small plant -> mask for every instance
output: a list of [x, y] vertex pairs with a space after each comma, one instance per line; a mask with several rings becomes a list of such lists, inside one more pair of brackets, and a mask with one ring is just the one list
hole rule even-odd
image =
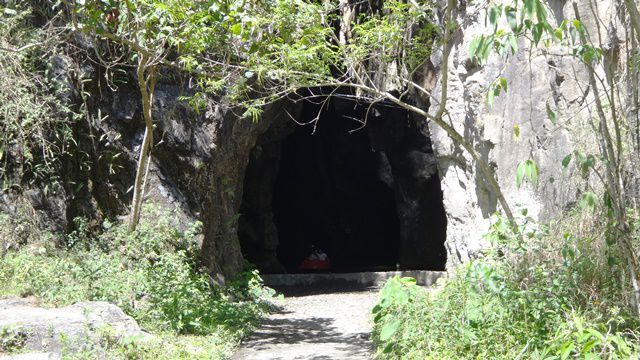
[[28, 338], [28, 334], [24, 331], [20, 329], [13, 329], [5, 327], [0, 327], [0, 353], [13, 353], [21, 350], [25, 345]]
[[402, 322], [400, 316], [404, 307], [414, 300], [420, 289], [416, 285], [416, 280], [412, 278], [406, 277], [401, 278], [396, 276], [389, 280], [381, 291], [377, 305], [373, 308], [372, 312], [374, 315], [374, 322], [375, 326], [379, 327], [379, 342], [388, 342], [383, 351], [385, 353], [390, 353], [395, 343], [390, 341], [398, 331]]

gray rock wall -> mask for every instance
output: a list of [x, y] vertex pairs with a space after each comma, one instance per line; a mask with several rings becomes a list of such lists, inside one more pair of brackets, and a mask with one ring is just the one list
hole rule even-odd
[[[452, 42], [449, 63], [448, 113], [446, 118], [482, 155], [493, 168], [507, 198], [513, 209], [527, 208], [531, 216], [549, 220], [577, 199], [577, 191], [585, 186], [585, 181], [576, 181], [571, 169], [562, 169], [561, 160], [572, 151], [593, 143], [588, 130], [588, 107], [593, 95], [583, 93], [586, 77], [585, 69], [569, 56], [551, 55], [559, 53], [559, 49], [532, 48], [521, 40], [519, 53], [506, 59], [495, 56], [482, 68], [468, 58], [469, 43], [475, 36], [488, 32], [483, 4], [460, 2], [457, 13], [458, 29]], [[182, 82], [163, 79], [157, 86], [154, 106], [156, 126], [153, 160], [146, 199], [175, 211], [176, 225], [183, 226], [194, 220], [203, 221], [202, 246], [205, 264], [215, 273], [230, 275], [241, 269], [243, 262], [238, 239], [238, 215], [241, 204], [245, 174], [251, 151], [261, 135], [286, 115], [283, 104], [276, 104], [267, 109], [259, 122], [242, 119], [233, 111], [213, 102], [199, 114], [180, 103], [179, 97], [189, 93]], [[55, 71], [68, 85], [68, 101], [79, 103], [80, 82], [90, 94], [87, 103], [94, 113], [100, 108], [103, 118], [91, 118], [74, 126], [79, 145], [78, 150], [63, 161], [60, 180], [53, 192], [38, 188], [10, 189], [0, 196], [0, 211], [39, 219], [36, 223], [58, 232], [71, 231], [73, 217], [83, 215], [92, 218], [97, 226], [104, 219], [126, 215], [131, 195], [129, 188], [133, 182], [137, 152], [143, 131], [138, 92], [135, 86], [120, 83], [110, 88], [103, 83], [104, 71], [85, 59], [57, 58]], [[434, 124], [416, 122], [423, 134], [430, 137], [438, 164], [448, 221], [446, 247], [449, 268], [470, 258], [486, 246], [483, 238], [493, 213], [499, 210], [496, 199], [468, 154]], [[594, 1], [591, 7], [586, 0], [579, 0], [579, 7], [587, 28], [593, 33], [597, 32], [595, 13], [599, 15], [601, 33], [608, 34], [608, 28], [617, 29], [617, 37], [624, 43], [625, 32], [616, 12], [616, 3], [610, 0]], [[440, 85], [441, 51], [436, 51], [429, 65], [417, 80], [427, 88], [434, 88], [434, 99], [422, 99], [424, 104], [440, 102]], [[515, 187], [515, 172], [518, 162], [533, 158], [540, 168], [540, 183], [536, 187], [526, 183], [520, 190]], [[509, 90], [488, 107], [485, 101], [486, 87], [500, 75], [509, 80]], [[549, 0], [549, 6], [558, 21], [574, 18], [571, 3]], [[75, 44], [89, 53], [94, 53], [93, 43], [79, 37]], [[557, 126], [547, 118], [547, 105], [561, 114]], [[91, 169], [83, 169], [81, 158], [91, 160]], [[296, 106], [288, 104], [288, 113], [296, 114]], [[520, 134], [516, 139], [514, 128], [517, 124]]]
[[[542, 220], [548, 220], [558, 215], [560, 211], [577, 200], [577, 191], [585, 186], [586, 182], [577, 180], [572, 167], [564, 169], [561, 164], [563, 158], [575, 149], [586, 148], [591, 152], [598, 152], [589, 129], [589, 105], [593, 98], [590, 93], [583, 94], [588, 82], [587, 74], [583, 66], [571, 56], [560, 55], [564, 50], [558, 47], [545, 48], [532, 46], [528, 41], [520, 40], [518, 53], [507, 57], [491, 56], [487, 64], [481, 67], [469, 58], [468, 50], [471, 40], [478, 35], [489, 33], [488, 21], [485, 21], [486, 4], [468, 2], [459, 4], [457, 20], [460, 25], [452, 41], [448, 67], [449, 77], [446, 120], [476, 148], [493, 169], [512, 210], [527, 209], [529, 215]], [[483, 237], [488, 229], [491, 215], [499, 209], [495, 196], [485, 183], [478, 169], [467, 153], [450, 139], [442, 129], [429, 123], [435, 152], [438, 160], [448, 221], [447, 235], [448, 267], [469, 259], [487, 245]], [[615, 2], [607, 0], [591, 2], [580, 0], [578, 4], [583, 21], [590, 33], [606, 32], [602, 25], [617, 27], [619, 37], [623, 27], [617, 18]], [[524, 184], [520, 189], [516, 189], [515, 176], [518, 162], [533, 158], [540, 170], [539, 185]], [[488, 106], [485, 98], [489, 84], [500, 76], [508, 79], [508, 92], [497, 97], [492, 107]], [[550, 1], [548, 4], [557, 21], [574, 18], [571, 2]], [[440, 49], [432, 58], [437, 74], [441, 67], [442, 52]], [[547, 105], [559, 115], [558, 124], [553, 124], [547, 116]], [[438, 79], [433, 95], [436, 103], [440, 101], [441, 83]], [[595, 12], [602, 21], [600, 30], [596, 27]], [[519, 126], [519, 137], [514, 131]]]

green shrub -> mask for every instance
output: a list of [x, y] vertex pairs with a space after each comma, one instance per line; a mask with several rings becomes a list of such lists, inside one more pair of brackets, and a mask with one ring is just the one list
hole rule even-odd
[[[181, 353], [179, 344], [200, 343], [204, 338], [237, 342], [264, 313], [266, 300], [274, 295], [272, 291], [265, 289], [256, 271], [248, 271], [225, 288], [214, 285], [206, 271], [197, 267], [198, 245], [195, 237], [201, 225], [197, 223], [185, 232], [177, 231], [171, 224], [171, 215], [146, 205], [144, 219], [153, 219], [153, 222], [144, 220], [133, 234], [128, 234], [124, 224], [104, 223], [104, 233], [94, 237], [80, 227], [66, 238], [67, 249], [57, 249], [43, 241], [16, 251], [10, 251], [0, 259], [0, 295], [35, 296], [41, 299], [45, 305], [62, 306], [85, 300], [100, 300], [114, 303], [136, 319], [145, 329], [164, 334], [163, 339], [171, 338], [176, 353]], [[202, 335], [187, 342], [175, 337], [179, 334]], [[125, 351], [119, 343], [112, 351]], [[155, 351], [151, 345], [139, 345], [150, 351]]]
[[637, 335], [640, 329], [637, 319], [627, 311], [627, 290], [623, 280], [623, 267], [616, 262], [615, 250], [606, 242], [606, 230], [585, 222], [578, 214], [550, 227], [537, 226], [529, 221], [522, 228], [526, 241], [511, 233], [505, 223], [499, 220], [495, 222], [487, 238], [495, 245], [483, 258], [465, 264], [439, 289], [422, 289], [409, 279], [391, 279], [380, 293], [380, 299], [374, 310], [374, 337], [380, 358], [399, 359], [622, 359], [637, 358], [639, 349]]

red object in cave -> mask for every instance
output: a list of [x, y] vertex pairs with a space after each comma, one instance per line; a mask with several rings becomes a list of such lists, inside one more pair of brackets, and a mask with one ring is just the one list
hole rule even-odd
[[299, 265], [298, 270], [303, 271], [317, 271], [328, 270], [331, 268], [329, 259], [328, 255], [314, 245], [311, 245], [311, 252], [309, 256], [303, 260], [301, 264]]
[[329, 260], [325, 260], [311, 259], [308, 258], [303, 260], [299, 267], [299, 270], [328, 270], [331, 268]]

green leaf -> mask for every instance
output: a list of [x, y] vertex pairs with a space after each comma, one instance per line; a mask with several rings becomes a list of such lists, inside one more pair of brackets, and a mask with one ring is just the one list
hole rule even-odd
[[535, 0], [524, 0], [524, 9], [523, 16], [525, 15], [529, 17], [532, 17], [534, 13], [535, 4]]
[[524, 179], [527, 179], [530, 183], [534, 184], [534, 185], [538, 183], [539, 173], [538, 167], [534, 161], [530, 159], [519, 163], [516, 172], [516, 182], [517, 188], [520, 188]]
[[557, 115], [551, 108], [547, 102], [546, 107], [546, 109], [547, 115], [550, 121], [555, 125], [557, 124]]
[[234, 35], [240, 35], [242, 31], [242, 25], [241, 23], [237, 23], [235, 24], [234, 24], [229, 28], [230, 32]]
[[533, 160], [528, 160], [524, 163], [526, 163], [525, 168], [525, 174], [532, 184], [537, 184], [539, 171], [537, 166]]
[[511, 45], [512, 52], [513, 54], [517, 53], [518, 49], [518, 45], [517, 40], [514, 34], [509, 34], [508, 39], [510, 47]]
[[[487, 94], [487, 102], [490, 108], [491, 107], [492, 107], [496, 93], [495, 89], [490, 89], [488, 93]], [[498, 91], [499, 93], [499, 90]]]
[[517, 188], [520, 188], [522, 184], [522, 182], [524, 178], [525, 173], [525, 169], [524, 162], [521, 162], [518, 166], [516, 172], [516, 182]]
[[514, 127], [514, 138], [515, 142], [517, 142], [519, 141], [520, 133], [520, 128], [518, 124], [515, 124]]
[[587, 207], [594, 211], [597, 204], [597, 197], [595, 193], [591, 192], [585, 192], [583, 195], [579, 205], [583, 209]]
[[531, 30], [532, 32], [534, 43], [535, 44], [537, 45], [541, 39], [543, 33], [544, 27], [542, 24], [538, 23], [533, 26]]
[[501, 6], [497, 5], [490, 8], [488, 14], [491, 27], [494, 28], [494, 32], [497, 27], [497, 22], [502, 11], [502, 10]]
[[564, 343], [561, 348], [561, 353], [560, 355], [562, 360], [566, 360], [571, 354], [571, 352], [575, 349], [575, 345], [572, 342], [568, 341]]
[[515, 8], [510, 6], [506, 6], [508, 7], [505, 7], [505, 13], [507, 20], [508, 23], [512, 31], [515, 33], [518, 31], [518, 27], [517, 23], [516, 14], [517, 13]]
[[548, 24], [547, 19], [547, 12], [542, 1], [538, 0], [535, 0], [535, 8], [537, 20], [542, 24]]
[[507, 92], [507, 82], [506, 78], [502, 77], [498, 80], [500, 81], [500, 85], [504, 91], [505, 92]]
[[382, 328], [381, 329], [380, 336], [380, 340], [382, 341], [386, 341], [390, 339], [398, 330], [401, 324], [401, 320], [399, 319], [395, 319], [392, 321], [384, 324]]
[[556, 28], [554, 31], [554, 35], [558, 41], [562, 41], [563, 37], [563, 32], [561, 28]]
[[562, 163], [562, 165], [565, 169], [570, 164], [572, 157], [572, 156], [573, 155], [569, 154], [563, 158]]
[[472, 58], [476, 57], [479, 46], [482, 42], [483, 36], [477, 36], [479, 37], [474, 37], [470, 43], [469, 48], [469, 57]]

